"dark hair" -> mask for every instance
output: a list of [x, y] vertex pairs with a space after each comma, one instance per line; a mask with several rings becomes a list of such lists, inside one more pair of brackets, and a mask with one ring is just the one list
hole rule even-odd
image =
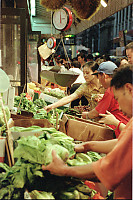
[[88, 54], [87, 57], [87, 59], [89, 59], [93, 60], [93, 55], [92, 54]]
[[133, 74], [133, 65], [131, 64], [128, 64], [124, 65], [120, 67], [116, 70], [114, 72], [111, 82], [111, 86], [114, 86], [116, 90], [117, 89], [122, 88], [126, 83], [130, 83], [133, 84], [132, 80]]
[[87, 66], [89, 68], [94, 72], [95, 71], [99, 68], [99, 65], [94, 61], [88, 61], [90, 62], [86, 62], [83, 66], [83, 68]]
[[129, 42], [131, 43], [127, 44], [125, 49], [133, 49], [133, 42]]
[[49, 66], [54, 66], [54, 62], [52, 61], [50, 61]]
[[79, 68], [80, 70], [81, 66], [80, 62], [76, 61], [73, 61], [71, 65], [72, 66], [74, 66], [74, 68]]
[[66, 61], [67, 60], [65, 54], [62, 54], [60, 57], [60, 59], [64, 59]]
[[102, 58], [106, 61], [110, 61], [111, 60], [109, 55], [107, 54], [103, 55], [102, 54]]
[[72, 60], [72, 62], [75, 61], [77, 61], [77, 57], [74, 57]]
[[114, 62], [117, 66], [118, 68], [120, 66], [121, 60], [120, 58], [117, 58]]
[[77, 55], [77, 59], [80, 55], [83, 60], [83, 57], [86, 62], [86, 55], [85, 54], [81, 52], [81, 53]]

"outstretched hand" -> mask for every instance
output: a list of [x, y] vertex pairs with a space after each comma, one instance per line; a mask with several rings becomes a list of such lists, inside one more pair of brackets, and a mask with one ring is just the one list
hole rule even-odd
[[84, 142], [80, 144], [77, 144], [75, 145], [74, 150], [78, 153], [83, 153], [81, 152], [85, 153], [86, 153], [86, 152], [91, 150], [89, 143], [90, 142]]
[[44, 108], [45, 111], [46, 109], [47, 113], [51, 111], [52, 110], [52, 106], [50, 105], [46, 106]]
[[42, 166], [42, 170], [46, 171], [45, 170], [51, 171], [50, 172], [50, 173], [56, 175], [60, 176], [64, 176], [65, 174], [65, 168], [67, 168], [67, 166], [62, 159], [58, 156], [57, 155], [55, 151], [56, 150], [52, 150], [52, 155], [53, 159], [51, 163], [48, 165], [47, 166], [43, 165]]
[[108, 111], [105, 112], [108, 114], [100, 114], [98, 115], [102, 117], [99, 121], [99, 123], [102, 123], [110, 125], [115, 125], [115, 127], [118, 121], [115, 116]]

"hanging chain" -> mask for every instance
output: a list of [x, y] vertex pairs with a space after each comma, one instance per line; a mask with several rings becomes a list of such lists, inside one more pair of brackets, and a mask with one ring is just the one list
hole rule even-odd
[[51, 37], [53, 35], [52, 32], [53, 31], [52, 28], [52, 14], [53, 14], [51, 10]]
[[65, 55], [65, 56], [69, 62], [70, 64], [70, 68], [71, 66], [71, 62], [69, 58], [63, 41], [63, 36], [61, 34], [61, 40], [62, 42]]

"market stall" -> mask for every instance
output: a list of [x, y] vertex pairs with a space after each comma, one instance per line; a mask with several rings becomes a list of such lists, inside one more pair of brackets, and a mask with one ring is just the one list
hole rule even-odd
[[[51, 95], [43, 94], [45, 98], [40, 98], [41, 93], [36, 96], [36, 98], [33, 98], [28, 94], [23, 93], [19, 96], [14, 96], [14, 107], [8, 111], [10, 113], [6, 117], [8, 124], [4, 121], [4, 112], [1, 116], [1, 120], [3, 116], [3, 122], [1, 125], [1, 136], [7, 139], [10, 134], [10, 139], [6, 148], [5, 154], [1, 163], [0, 164], [1, 174], [0, 199], [11, 198], [37, 199], [41, 198], [54, 199], [89, 199], [102, 198], [100, 194], [107, 197], [108, 193], [102, 185], [103, 193], [97, 183], [73, 178], [54, 176], [41, 170], [41, 165], [44, 164], [46, 165], [50, 163], [52, 159], [51, 154], [52, 149], [55, 149], [58, 155], [70, 166], [83, 165], [99, 159], [103, 156], [95, 152], [79, 153], [75, 153], [74, 148], [75, 142], [81, 142], [85, 140], [82, 138], [76, 138], [72, 135], [65, 133], [61, 130], [61, 122], [64, 121], [64, 117], [63, 110], [57, 109], [48, 113], [42, 108], [47, 104], [44, 99], [48, 101], [45, 97]], [[78, 122], [80, 128], [82, 124], [82, 120], [78, 118], [73, 119], [76, 127]], [[99, 130], [102, 126], [95, 124]], [[109, 128], [104, 127], [104, 131]], [[85, 131], [86, 127], [81, 128]], [[105, 140], [110, 138], [101, 138]], [[34, 92], [37, 93], [36, 89]]]

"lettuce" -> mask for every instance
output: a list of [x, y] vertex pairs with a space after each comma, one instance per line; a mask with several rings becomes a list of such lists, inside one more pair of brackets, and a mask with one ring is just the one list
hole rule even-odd
[[51, 145], [53, 144], [47, 144], [46, 148], [44, 152], [44, 164], [47, 165], [51, 163], [52, 161], [52, 150], [55, 150], [58, 156], [64, 161], [66, 161], [67, 160], [69, 155], [69, 151], [65, 148], [57, 144]]

